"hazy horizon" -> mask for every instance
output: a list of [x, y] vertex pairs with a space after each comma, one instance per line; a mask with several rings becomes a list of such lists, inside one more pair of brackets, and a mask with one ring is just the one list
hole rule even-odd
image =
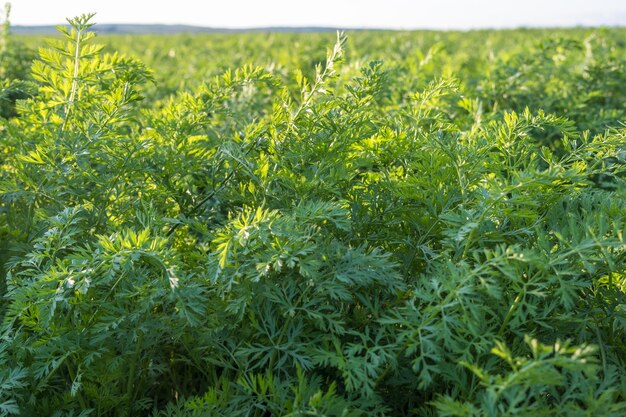
[[427, 1], [389, 0], [383, 2], [370, 0], [318, 0], [314, 3], [309, 3], [283, 0], [233, 0], [229, 2], [180, 0], [174, 3], [166, 2], [129, 1], [115, 0], [104, 1], [64, 0], [53, 1], [33, 0], [18, 0], [12, 2], [11, 23], [15, 25], [51, 25], [64, 23], [66, 18], [89, 12], [97, 12], [95, 22], [105, 24], [180, 24], [220, 28], [289, 27], [325, 27], [403, 29], [473, 29], [486, 28], [596, 26], [626, 26], [626, 0], [599, 0], [592, 2], [585, 0], [556, 0], [547, 4], [540, 0], [528, 0], [524, 2], [505, 0], [476, 0], [471, 2], [460, 0]]

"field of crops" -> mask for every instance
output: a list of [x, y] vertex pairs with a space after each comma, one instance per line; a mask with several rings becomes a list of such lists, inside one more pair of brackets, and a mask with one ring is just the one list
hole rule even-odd
[[624, 417], [626, 409], [626, 29], [602, 29], [427, 32], [270, 33], [95, 37], [89, 16], [81, 16], [55, 38], [1, 36], [0, 53], [0, 416], [109, 417], [409, 417], [446, 416], [469, 417]]

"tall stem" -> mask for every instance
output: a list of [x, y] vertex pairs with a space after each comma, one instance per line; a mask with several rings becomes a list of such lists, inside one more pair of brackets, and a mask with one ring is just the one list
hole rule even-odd
[[78, 87], [78, 80], [80, 65], [79, 67], [80, 59], [80, 45], [83, 29], [77, 29], [76, 34], [75, 48], [74, 65], [73, 73], [71, 90], [69, 99], [66, 105], [65, 110], [64, 120], [62, 130], [65, 130], [66, 125], [68, 121], [70, 112], [75, 100]]
[[126, 388], [127, 392], [126, 394], [128, 403], [127, 404], [127, 417], [132, 417], [133, 411], [133, 404], [135, 393], [135, 386], [134, 382], [137, 366], [137, 364], [140, 360], [141, 351], [143, 346], [144, 335], [142, 331], [138, 337], [136, 346], [135, 351], [133, 355], [133, 359], [130, 365]]

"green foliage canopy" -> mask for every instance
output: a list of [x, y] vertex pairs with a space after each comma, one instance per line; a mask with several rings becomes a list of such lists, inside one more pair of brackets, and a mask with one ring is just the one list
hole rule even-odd
[[[341, 33], [324, 60], [288, 51], [295, 35], [266, 39], [265, 54], [279, 54], [278, 66], [245, 64], [204, 81], [178, 79], [165, 55], [147, 59], [155, 69], [94, 44], [90, 14], [72, 19], [32, 65], [32, 78], [12, 76], [1, 82], [27, 84], [29, 91], [0, 125], [0, 269], [1, 273], [0, 415], [103, 416], [620, 416], [626, 414], [626, 244], [624, 89], [624, 46], [615, 40], [620, 30], [557, 38], [544, 33], [515, 32], [513, 38], [540, 37], [540, 42], [486, 60], [438, 42], [416, 55], [411, 45], [425, 43], [421, 33], [357, 33], [354, 48]], [[239, 65], [237, 46], [249, 36], [213, 37], [223, 61]], [[448, 34], [459, 46], [476, 39], [506, 43], [507, 32], [476, 32], [465, 38]], [[358, 50], [369, 40], [385, 61], [371, 60]], [[201, 45], [187, 36], [188, 53]], [[401, 47], [382, 53], [386, 40]], [[326, 38], [308, 35], [315, 45]]]

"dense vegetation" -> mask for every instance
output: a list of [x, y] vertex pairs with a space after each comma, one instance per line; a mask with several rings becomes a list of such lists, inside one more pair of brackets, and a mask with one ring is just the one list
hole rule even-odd
[[89, 16], [81, 16], [40, 51], [27, 72], [39, 39], [2, 37], [1, 61], [0, 184], [0, 416], [429, 416], [626, 416], [626, 46], [624, 29], [447, 33], [429, 32], [356, 32], [333, 40], [326, 34], [189, 35], [103, 38], [104, 48], [95, 44]]

